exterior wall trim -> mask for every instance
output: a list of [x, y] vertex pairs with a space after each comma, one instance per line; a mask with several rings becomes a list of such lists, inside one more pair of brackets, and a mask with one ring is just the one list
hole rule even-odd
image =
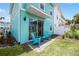
[[20, 43], [20, 12], [21, 4], [19, 4], [19, 9], [18, 13], [19, 11], [18, 16], [18, 40]]
[[32, 7], [37, 10], [48, 16], [50, 18], [52, 18], [50, 15], [39, 9], [31, 5], [30, 7]]
[[25, 9], [21, 7], [22, 12], [23, 11], [27, 11]]
[[[44, 14], [46, 14], [49, 18], [52, 18], [52, 16], [46, 13], [45, 13], [45, 9], [44, 11], [37, 8], [32, 5], [29, 7], [32, 7], [36, 9], [37, 10], [38, 10]], [[21, 7], [22, 12], [23, 11], [25, 11], [27, 10]], [[40, 7], [40, 4], [39, 5]], [[45, 4], [44, 3], [44, 5], [45, 5]]]
[[17, 12], [15, 13], [17, 14], [12, 14], [12, 17], [16, 17], [14, 16], [18, 15], [19, 11]]

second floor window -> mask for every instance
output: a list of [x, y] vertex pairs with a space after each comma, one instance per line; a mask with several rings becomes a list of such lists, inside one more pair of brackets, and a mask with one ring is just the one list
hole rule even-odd
[[43, 11], [44, 9], [44, 4], [42, 3], [40, 3], [40, 7]]
[[58, 21], [58, 17], [57, 15], [57, 19]]
[[50, 27], [50, 31], [52, 31], [52, 24]]
[[50, 11], [50, 15], [52, 15], [52, 11]]

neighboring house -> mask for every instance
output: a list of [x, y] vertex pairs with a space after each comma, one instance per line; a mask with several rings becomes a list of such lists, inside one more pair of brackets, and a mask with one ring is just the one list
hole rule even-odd
[[46, 4], [42, 3], [11, 3], [10, 5], [10, 9], [11, 23], [12, 24], [11, 28], [12, 26], [11, 31], [12, 33], [15, 38], [16, 38], [17, 42], [19, 42], [21, 44], [29, 42], [31, 39], [31, 35], [29, 35], [33, 32], [37, 38], [38, 37], [40, 36], [41, 37], [47, 35], [53, 35], [54, 33], [54, 11], [53, 7], [54, 9], [53, 4], [49, 3], [44, 3]]
[[70, 30], [70, 28], [65, 25], [66, 22], [64, 17], [63, 16], [61, 11], [58, 5], [56, 4], [54, 4], [54, 34], [58, 35], [62, 35], [66, 32]]
[[11, 25], [10, 21], [9, 21], [5, 19], [1, 19], [0, 22], [0, 32], [5, 32], [3, 31], [5, 28], [6, 31], [10, 31], [10, 27]]

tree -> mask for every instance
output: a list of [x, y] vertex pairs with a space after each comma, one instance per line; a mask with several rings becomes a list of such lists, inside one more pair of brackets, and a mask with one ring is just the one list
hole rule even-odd
[[75, 24], [79, 24], [79, 14], [75, 14], [74, 18], [73, 16], [73, 22], [74, 20]]
[[0, 20], [5, 19], [5, 17], [0, 17]]
[[73, 26], [73, 29], [79, 29], [79, 14], [75, 14], [73, 17], [72, 22], [73, 25], [71, 27], [71, 30]]
[[72, 20], [66, 19], [66, 20], [67, 23], [65, 24], [70, 25], [72, 22]]

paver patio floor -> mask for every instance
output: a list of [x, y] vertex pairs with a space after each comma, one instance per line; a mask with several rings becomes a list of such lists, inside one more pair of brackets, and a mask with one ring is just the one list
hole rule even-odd
[[30, 47], [32, 49], [37, 52], [41, 52], [54, 41], [62, 37], [60, 36], [56, 36], [52, 38], [47, 39], [49, 40], [44, 40], [43, 43], [42, 41], [40, 47], [36, 46], [38, 45], [32, 45], [30, 41], [28, 44]]

